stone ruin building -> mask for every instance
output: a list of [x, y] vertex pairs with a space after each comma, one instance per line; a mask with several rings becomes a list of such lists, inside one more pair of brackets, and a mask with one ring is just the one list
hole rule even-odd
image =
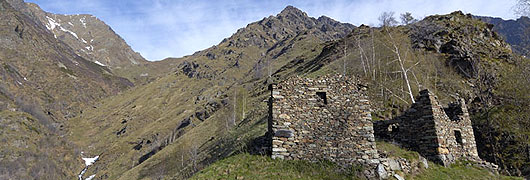
[[477, 162], [483, 167], [496, 170], [497, 166], [481, 160], [478, 155], [471, 122], [464, 100], [449, 104], [448, 108], [443, 108], [439, 103], [436, 96], [427, 90], [421, 91], [415, 103], [399, 117], [389, 120], [372, 122], [371, 111], [367, 93], [367, 87], [354, 78], [337, 75], [329, 75], [314, 79], [298, 77], [292, 77], [278, 84], [272, 84], [268, 87], [271, 93], [269, 100], [268, 138], [271, 151], [271, 157], [277, 159], [318, 161], [323, 160], [329, 160], [347, 168], [353, 164], [359, 164], [374, 168], [378, 176], [382, 177], [389, 170], [395, 175], [394, 170], [406, 171], [404, 169], [391, 167], [387, 164], [405, 164], [409, 162], [398, 162], [392, 159], [380, 157], [380, 152], [376, 150], [375, 134], [379, 138], [398, 143], [402, 146], [420, 153], [423, 157], [443, 165], [448, 165], [461, 158]]
[[462, 98], [457, 102], [451, 103], [445, 108], [439, 103], [435, 95], [427, 90], [423, 90], [417, 98], [415, 103], [406, 111], [400, 116], [390, 120], [382, 121], [378, 121], [374, 123], [375, 132], [378, 138], [384, 139], [396, 142], [403, 146], [416, 151], [430, 160], [446, 166], [454, 162], [456, 159], [463, 158], [474, 161], [481, 161], [478, 155], [477, 149], [470, 117], [465, 103]]
[[273, 84], [269, 87], [271, 91], [271, 96], [269, 100], [269, 131], [272, 136], [272, 158], [276, 158], [293, 160], [302, 159], [311, 161], [328, 160], [347, 167], [353, 163], [370, 164], [378, 163], [378, 159], [371, 115], [370, 105], [366, 94], [367, 88], [354, 79], [338, 75], [313, 79], [297, 77], [290, 78], [277, 85]]

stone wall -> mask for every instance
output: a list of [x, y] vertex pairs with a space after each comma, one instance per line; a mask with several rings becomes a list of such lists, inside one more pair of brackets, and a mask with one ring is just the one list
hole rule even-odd
[[430, 160], [444, 165], [448, 165], [452, 163], [457, 159], [462, 158], [479, 162], [481, 161], [478, 155], [471, 122], [467, 108], [463, 100], [449, 104], [448, 108], [443, 108], [439, 103], [436, 96], [427, 90], [423, 90], [417, 98], [416, 103], [412, 104], [411, 108], [398, 117], [391, 120], [383, 121], [378, 121], [374, 123], [375, 132], [377, 137], [397, 142], [404, 146], [416, 151]]
[[290, 78], [277, 85], [270, 85], [271, 97], [269, 101], [269, 131], [272, 137], [272, 158], [287, 159], [300, 159], [312, 161], [328, 160], [347, 167], [355, 163], [376, 166], [379, 162], [375, 141], [370, 106], [366, 93], [367, 89], [355, 79], [338, 75], [334, 75], [314, 79], [295, 77]]

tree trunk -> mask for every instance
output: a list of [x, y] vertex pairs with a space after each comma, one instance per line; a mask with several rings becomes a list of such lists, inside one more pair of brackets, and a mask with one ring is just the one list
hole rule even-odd
[[393, 47], [394, 47], [394, 52], [396, 55], [397, 56], [400, 67], [408, 90], [408, 93], [410, 97], [412, 103], [415, 103], [414, 97], [412, 92], [409, 80], [407, 74], [407, 70], [405, 69], [403, 61], [400, 54], [399, 49], [393, 39], [389, 31], [389, 35], [391, 39]]

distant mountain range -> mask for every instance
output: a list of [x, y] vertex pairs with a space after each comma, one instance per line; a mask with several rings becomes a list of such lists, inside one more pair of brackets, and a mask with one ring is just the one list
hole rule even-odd
[[528, 57], [530, 54], [530, 18], [523, 16], [516, 20], [504, 20], [500, 18], [487, 17], [481, 16], [476, 16], [474, 17], [483, 21], [494, 25], [493, 29], [501, 35], [502, 35], [506, 42], [510, 44], [515, 52]]

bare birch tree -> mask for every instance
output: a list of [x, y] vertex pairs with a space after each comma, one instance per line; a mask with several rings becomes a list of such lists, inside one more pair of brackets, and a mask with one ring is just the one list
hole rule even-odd
[[516, 15], [520, 16], [524, 16], [529, 17], [530, 15], [530, 0], [517, 0], [517, 2], [515, 6], [513, 6], [513, 10]]
[[246, 97], [244, 93], [242, 96], [243, 96], [242, 99], [243, 97], [242, 108], [242, 118], [240, 119], [244, 120], [246, 115], [245, 112], [246, 101]]
[[417, 21], [412, 15], [410, 12], [406, 12], [400, 15], [401, 23], [404, 25], [409, 25], [409, 24], [417, 22]]
[[343, 58], [343, 71], [342, 75], [345, 76], [346, 74], [346, 67], [347, 51], [347, 47], [346, 40], [342, 41], [344, 42], [343, 53], [344, 57]]
[[394, 16], [395, 13], [393, 12], [383, 12], [378, 18], [379, 22], [380, 20], [380, 25], [383, 27], [388, 27], [396, 25], [398, 23]]
[[233, 115], [232, 124], [230, 125], [234, 125], [236, 121], [236, 116], [237, 116], [236, 112], [237, 108], [237, 88], [235, 88], [234, 93], [234, 98]]
[[193, 144], [190, 148], [189, 150], [190, 158], [192, 169], [193, 172], [197, 171], [198, 154], [198, 149], [197, 145]]
[[400, 51], [395, 41], [390, 32], [388, 32], [388, 34], [390, 38], [390, 42], [391, 42], [393, 47], [392, 52], [396, 55], [398, 63], [399, 63], [399, 67], [401, 70], [402, 75], [405, 81], [406, 87], [407, 85], [408, 93], [409, 95], [412, 103], [415, 103], [414, 97], [412, 91], [407, 73], [410, 69], [411, 68], [406, 69], [404, 63], [404, 59], [402, 59]]

